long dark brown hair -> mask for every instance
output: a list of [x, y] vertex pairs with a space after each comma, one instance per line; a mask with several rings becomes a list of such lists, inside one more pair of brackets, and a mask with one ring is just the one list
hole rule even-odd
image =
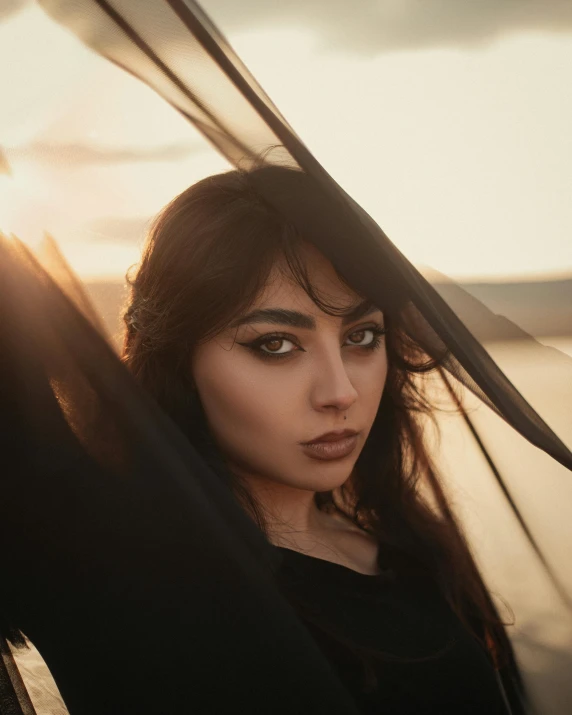
[[[221, 463], [192, 384], [190, 368], [193, 347], [221, 332], [256, 299], [277, 259], [284, 259], [291, 275], [325, 313], [338, 316], [343, 312], [323, 299], [311, 284], [300, 250], [305, 240], [292, 224], [266, 203], [254, 189], [249, 173], [236, 170], [204, 179], [180, 194], [161, 212], [151, 228], [142, 260], [134, 277], [130, 278], [131, 294], [125, 317], [126, 329], [123, 360], [140, 384], [144, 386], [183, 430], [194, 445], [215, 466]], [[487, 648], [497, 663], [513, 659], [505, 630], [477, 568], [439, 480], [422, 437], [421, 420], [431, 419], [433, 408], [424, 394], [421, 378], [438, 367], [400, 327], [399, 317], [386, 314], [388, 371], [385, 388], [374, 423], [351, 478], [338, 491], [315, 494], [316, 503], [321, 510], [338, 509], [377, 539], [385, 566], [401, 568], [405, 562], [432, 577], [462, 622]], [[225, 473], [234, 492], [264, 532], [264, 514], [243, 484], [229, 472]], [[349, 285], [338, 271], [339, 280]]]

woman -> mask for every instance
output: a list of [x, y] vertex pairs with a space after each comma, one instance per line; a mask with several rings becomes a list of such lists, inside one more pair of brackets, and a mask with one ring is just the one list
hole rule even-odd
[[[297, 175], [293, 170], [275, 168], [210, 176], [182, 193], [160, 215], [152, 229], [132, 287], [123, 360], [141, 386], [149, 391], [231, 489], [237, 500], [281, 554], [280, 586], [364, 713], [506, 713], [508, 707], [496, 673], [503, 668], [509, 689], [519, 682], [506, 634], [445, 498], [423, 442], [420, 417], [432, 415], [419, 376], [438, 367], [400, 328], [397, 317], [382, 311], [353, 289], [329, 261], [261, 198], [252, 185], [270, 171]], [[516, 709], [516, 690], [510, 694]]]
[[[358, 712], [500, 712], [492, 662], [498, 663], [515, 713], [518, 679], [506, 637], [435, 479], [415, 416], [428, 410], [412, 376], [432, 368], [419, 345], [525, 437], [570, 468], [572, 454], [522, 398], [455, 313], [317, 163], [193, 0], [137, 4], [55, 0], [41, 4], [89, 45], [156, 89], [233, 164], [250, 166], [270, 144], [282, 144], [289, 165], [300, 167], [315, 190], [307, 203], [273, 188], [268, 173], [250, 173], [253, 189], [238, 175], [211, 179], [176, 202], [158, 223], [134, 288], [125, 358], [130, 371], [178, 423], [176, 430], [26, 252], [17, 258], [0, 240], [0, 415], [5, 418], [0, 529], [3, 552], [0, 627], [15, 640], [18, 627], [38, 646], [52, 670], [72, 715], [244, 712], [279, 715], [354, 715]], [[230, 325], [251, 311], [271, 307], [302, 312], [304, 325]], [[304, 443], [337, 428], [359, 431], [338, 460], [318, 460], [335, 448]], [[351, 289], [359, 284], [383, 311], [342, 318], [366, 296]], [[348, 286], [303, 239], [310, 239], [350, 280]], [[266, 200], [302, 229], [299, 235], [264, 204]], [[435, 513], [418, 497], [423, 486], [430, 486]], [[279, 598], [272, 574], [289, 600]], [[291, 267], [302, 281], [288, 281]]]

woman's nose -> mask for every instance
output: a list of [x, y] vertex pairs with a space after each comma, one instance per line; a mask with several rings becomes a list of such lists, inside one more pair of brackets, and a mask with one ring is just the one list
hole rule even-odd
[[314, 408], [318, 409], [335, 408], [339, 410], [347, 410], [357, 399], [358, 393], [351, 381], [341, 355], [329, 357], [316, 366], [316, 377], [314, 383], [312, 399]]

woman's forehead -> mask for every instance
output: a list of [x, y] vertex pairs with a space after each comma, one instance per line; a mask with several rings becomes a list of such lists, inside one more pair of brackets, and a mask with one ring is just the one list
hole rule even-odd
[[[312, 289], [317, 295], [320, 300], [341, 310], [350, 309], [363, 301], [362, 297], [340, 279], [331, 263], [321, 254], [316, 250], [305, 249], [303, 257], [305, 270]], [[272, 267], [264, 286], [251, 306], [257, 308], [270, 307], [305, 308], [307, 312], [322, 312], [312, 299], [306, 290], [294, 276], [285, 261], [281, 260]]]

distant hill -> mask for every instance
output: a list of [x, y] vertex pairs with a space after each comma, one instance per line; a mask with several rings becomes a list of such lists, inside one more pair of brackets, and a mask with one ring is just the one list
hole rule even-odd
[[461, 286], [469, 293], [481, 301], [493, 312], [506, 317], [518, 325], [527, 332], [537, 337], [550, 336], [559, 336], [568, 337], [572, 336], [572, 277], [571, 279], [537, 282], [493, 283], [466, 283]]
[[[572, 337], [572, 279], [540, 282], [497, 283], [472, 283], [458, 284], [468, 293], [484, 303], [492, 311], [509, 319], [528, 333], [537, 337], [550, 336]], [[119, 281], [86, 282], [87, 290], [109, 332], [119, 345], [123, 328], [121, 312], [127, 298], [128, 290], [125, 284]]]

